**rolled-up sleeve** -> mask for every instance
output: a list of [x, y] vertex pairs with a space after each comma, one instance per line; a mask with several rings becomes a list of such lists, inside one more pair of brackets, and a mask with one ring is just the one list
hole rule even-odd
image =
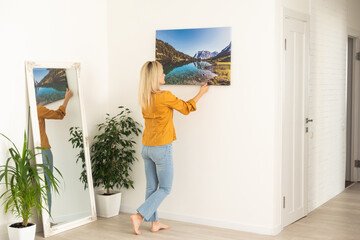
[[39, 105], [38, 106], [38, 116], [39, 118], [50, 119], [63, 119], [66, 114], [65, 109], [62, 105], [56, 110], [51, 110], [43, 106]]
[[188, 114], [193, 111], [196, 111], [196, 102], [192, 99], [188, 101], [184, 101], [180, 99], [179, 99], [175, 96], [169, 91], [166, 93], [165, 103], [168, 107], [176, 110], [185, 115], [189, 115]]

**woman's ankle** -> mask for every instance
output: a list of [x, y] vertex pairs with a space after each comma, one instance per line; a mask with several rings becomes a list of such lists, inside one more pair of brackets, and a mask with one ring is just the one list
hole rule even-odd
[[142, 220], [145, 218], [143, 217], [138, 211], [136, 215]]

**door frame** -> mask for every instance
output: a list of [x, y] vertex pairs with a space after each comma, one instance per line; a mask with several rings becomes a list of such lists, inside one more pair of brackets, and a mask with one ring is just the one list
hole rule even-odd
[[[360, 32], [352, 28], [348, 28], [347, 38], [353, 38], [353, 60], [352, 77], [353, 75], [352, 82], [352, 130], [353, 132], [351, 142], [351, 166], [352, 164], [351, 171], [351, 181], [355, 182], [359, 180], [360, 174], [356, 171], [355, 164], [355, 160], [360, 158], [360, 152], [356, 146], [359, 146], [360, 139], [359, 138], [359, 116], [360, 86], [359, 81], [360, 81], [359, 77], [360, 73], [359, 64], [358, 60], [356, 60], [356, 53], [360, 51]], [[348, 69], [348, 61], [346, 57], [346, 73]], [[346, 93], [346, 105], [347, 103], [347, 97], [348, 93]], [[348, 82], [346, 81], [346, 87]], [[345, 168], [346, 166], [346, 160], [345, 162]], [[344, 127], [347, 129], [347, 126]], [[347, 80], [347, 73], [346, 78]], [[346, 107], [347, 110], [347, 104]]]
[[[285, 47], [284, 34], [284, 23], [286, 19], [294, 19], [305, 23], [305, 46], [304, 83], [304, 118], [309, 117], [309, 66], [310, 62], [309, 56], [310, 24], [310, 16], [306, 14], [302, 13], [283, 7], [282, 27], [281, 36], [281, 50], [280, 54], [281, 58], [281, 99], [285, 98], [284, 97], [285, 75], [285, 64], [284, 51]], [[308, 141], [309, 137], [309, 133], [304, 133], [304, 187], [303, 191], [304, 195], [304, 216], [308, 215], [308, 171], [309, 145]], [[282, 179], [283, 173], [283, 163], [284, 159], [281, 153], [281, 205], [280, 209], [281, 229], [288, 225], [284, 222], [282, 201], [283, 195], [283, 183], [284, 179]], [[280, 116], [282, 120], [284, 111], [281, 103], [280, 112]], [[283, 149], [284, 143], [281, 134], [281, 145]], [[281, 127], [281, 133], [285, 130]], [[305, 126], [305, 119], [303, 119], [304, 123]]]

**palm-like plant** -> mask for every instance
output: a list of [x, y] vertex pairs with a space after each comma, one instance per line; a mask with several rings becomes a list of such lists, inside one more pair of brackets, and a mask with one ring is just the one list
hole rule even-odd
[[[28, 148], [28, 142], [26, 134], [24, 132], [24, 140], [22, 152], [20, 152], [14, 143], [6, 136], [0, 133], [0, 135], [7, 139], [13, 146], [9, 148], [10, 157], [7, 160], [5, 165], [0, 166], [0, 183], [4, 178], [6, 188], [5, 192], [0, 195], [0, 199], [4, 198], [5, 202], [4, 205], [5, 213], [10, 212], [18, 218], [22, 218], [22, 226], [24, 227], [28, 226], [28, 221], [33, 215], [32, 208], [35, 207], [37, 211], [39, 215], [41, 210], [46, 210], [51, 215], [46, 207], [47, 205], [47, 194], [46, 190], [49, 184], [51, 185], [54, 192], [59, 193], [59, 181], [45, 164], [36, 164], [35, 156], [42, 153], [34, 154], [32, 150]], [[46, 183], [44, 176], [45, 173], [49, 178], [50, 182]], [[62, 178], [60, 171], [54, 167], [54, 168]], [[45, 150], [44, 148], [36, 147], [35, 149]], [[43, 181], [44, 186], [40, 186]]]

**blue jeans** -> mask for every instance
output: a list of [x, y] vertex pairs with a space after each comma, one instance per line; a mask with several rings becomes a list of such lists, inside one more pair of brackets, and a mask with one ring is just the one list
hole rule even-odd
[[[42, 156], [43, 164], [49, 168], [52, 173], [53, 171], [53, 157], [52, 153], [50, 149], [46, 150], [42, 150]], [[47, 186], [47, 193], [48, 209], [51, 214], [51, 202], [52, 204], [51, 197], [51, 183], [49, 178], [47, 174], [45, 174], [45, 182]], [[47, 155], [47, 159], [46, 157]]]
[[144, 218], [146, 222], [158, 221], [158, 216], [157, 209], [166, 196], [171, 192], [172, 185], [173, 179], [173, 168], [172, 143], [164, 145], [158, 146], [147, 146], [143, 145], [141, 154], [144, 160], [146, 179], [146, 200], [137, 210]]

